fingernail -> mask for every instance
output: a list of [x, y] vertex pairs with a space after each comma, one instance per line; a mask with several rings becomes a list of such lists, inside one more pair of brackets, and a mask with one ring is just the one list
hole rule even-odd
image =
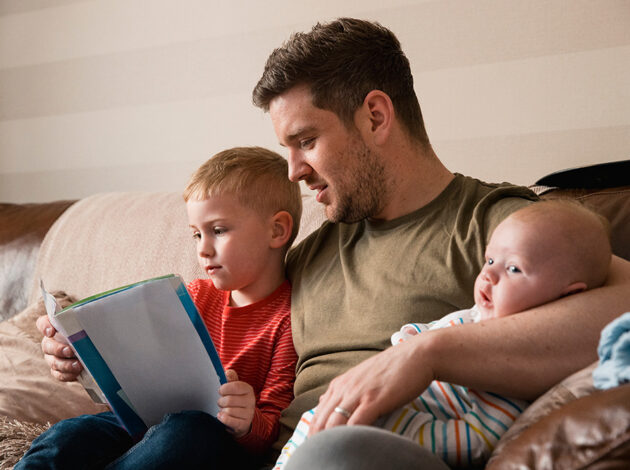
[[68, 357], [72, 356], [72, 352], [70, 348], [68, 347], [66, 347], [62, 350], [62, 354]]
[[52, 336], [52, 328], [49, 327], [45, 329], [45, 335], [49, 337]]
[[79, 362], [77, 361], [76, 361], [72, 363], [72, 368], [75, 370], [79, 370], [80, 368]]

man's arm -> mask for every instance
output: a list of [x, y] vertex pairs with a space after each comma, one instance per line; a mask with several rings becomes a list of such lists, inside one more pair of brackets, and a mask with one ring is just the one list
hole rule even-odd
[[[433, 379], [460, 384], [509, 396], [533, 400], [565, 377], [596, 360], [596, 350], [601, 329], [616, 317], [630, 309], [630, 263], [617, 257], [613, 257], [609, 277], [603, 287], [570, 296], [519, 314], [476, 324], [429, 331], [374, 356], [333, 380], [327, 391], [321, 398], [311, 428], [311, 433], [342, 424], [370, 424], [380, 416], [410, 401], [426, 389]], [[349, 420], [333, 410], [338, 406], [352, 412]]]

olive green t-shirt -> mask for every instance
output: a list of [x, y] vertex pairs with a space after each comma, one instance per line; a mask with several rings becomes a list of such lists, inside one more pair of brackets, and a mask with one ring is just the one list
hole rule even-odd
[[[296, 374], [294, 401], [284, 413], [281, 421], [284, 426], [294, 427], [303, 412], [315, 406], [319, 397], [333, 378], [390, 345], [390, 335], [404, 324], [412, 322], [428, 323], [453, 311], [473, 306], [473, 283], [484, 262], [485, 247], [494, 228], [508, 215], [537, 198], [529, 189], [505, 184], [488, 184], [457, 174], [441, 194], [421, 209], [396, 219], [382, 222], [365, 220], [352, 224], [326, 222], [288, 254], [288, 273], [292, 286], [291, 316], [294, 344], [299, 357]], [[290, 437], [285, 427], [278, 442], [282, 443]]]

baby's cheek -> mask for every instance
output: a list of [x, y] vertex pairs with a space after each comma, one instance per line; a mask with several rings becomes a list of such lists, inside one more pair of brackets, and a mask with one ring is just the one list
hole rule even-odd
[[495, 317], [502, 317], [517, 313], [524, 310], [525, 304], [529, 302], [527, 301], [528, 300], [517, 294], [513, 295], [508, 295], [504, 292], [495, 302]]

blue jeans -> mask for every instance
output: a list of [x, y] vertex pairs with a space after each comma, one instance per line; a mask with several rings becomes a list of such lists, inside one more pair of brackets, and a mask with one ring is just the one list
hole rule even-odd
[[117, 470], [138, 469], [229, 468], [257, 468], [253, 457], [240, 447], [217, 419], [201, 411], [186, 411], [178, 413], [166, 415], [162, 422], [150, 428], [142, 439], [136, 444], [111, 412], [94, 415], [85, 415], [61, 421], [34, 440], [29, 450], [14, 468], [15, 470], [56, 469], [70, 470], [75, 469], [98, 469]]

